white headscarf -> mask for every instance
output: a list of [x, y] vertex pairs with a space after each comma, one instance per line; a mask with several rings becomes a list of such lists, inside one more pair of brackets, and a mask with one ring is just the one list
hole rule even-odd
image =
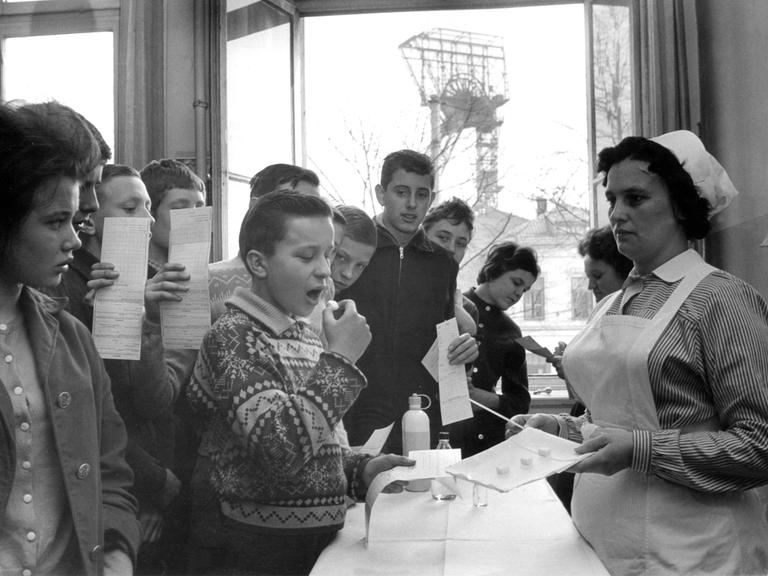
[[692, 179], [699, 196], [709, 201], [710, 207], [709, 218], [727, 207], [738, 192], [724, 169], [714, 157], [708, 153], [700, 139], [692, 132], [685, 130], [680, 130], [667, 133], [650, 139], [672, 152]]

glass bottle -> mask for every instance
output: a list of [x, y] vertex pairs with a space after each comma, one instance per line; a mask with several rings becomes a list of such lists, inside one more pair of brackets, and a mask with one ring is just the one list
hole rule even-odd
[[[450, 482], [451, 478], [443, 478], [439, 479], [431, 479], [431, 491], [432, 497], [436, 500], [452, 500], [456, 498], [457, 494], [448, 484], [441, 481], [442, 480], [447, 480]], [[436, 449], [451, 449], [449, 438], [449, 432], [445, 431], [441, 431], [439, 434], [439, 440]]]

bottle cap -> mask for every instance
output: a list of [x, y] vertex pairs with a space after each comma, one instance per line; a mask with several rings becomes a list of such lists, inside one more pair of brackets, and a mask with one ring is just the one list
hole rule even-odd
[[442, 440], [449, 440], [450, 438], [450, 433], [447, 431], [440, 431], [439, 434], [439, 439]]
[[421, 397], [417, 394], [412, 394], [409, 398], [409, 409], [414, 409], [419, 410], [422, 408], [422, 404]]

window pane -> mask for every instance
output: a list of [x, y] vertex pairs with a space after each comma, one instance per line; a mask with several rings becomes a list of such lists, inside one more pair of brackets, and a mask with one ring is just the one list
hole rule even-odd
[[[593, 98], [595, 133], [594, 156], [605, 147], [614, 145], [627, 136], [635, 134], [633, 118], [633, 57], [631, 49], [630, 8], [625, 2], [608, 4], [592, 4], [593, 64], [593, 79], [594, 87]], [[595, 208], [598, 225], [608, 224], [608, 207], [601, 184], [595, 183]]]
[[245, 182], [268, 163], [293, 163], [291, 28], [289, 15], [263, 2], [251, 3], [229, 0], [227, 4], [226, 88], [227, 142], [227, 168], [237, 182], [230, 179], [228, 186], [228, 219], [229, 237], [225, 247], [229, 257], [237, 253], [237, 238], [241, 221], [248, 207], [249, 189]]
[[593, 298], [592, 294], [588, 288], [589, 281], [585, 276], [571, 278], [572, 320], [586, 320], [591, 312], [593, 305]]
[[509, 240], [535, 248], [548, 285], [526, 319], [522, 301], [507, 311], [523, 330], [551, 349], [560, 341], [569, 341], [584, 322], [572, 320], [571, 277], [583, 267], [575, 245], [590, 225], [587, 124], [584, 9], [581, 4], [497, 9], [368, 14], [305, 18], [306, 165], [320, 175], [322, 192], [335, 202], [359, 205], [373, 215], [380, 209], [374, 193], [385, 154], [406, 147], [432, 154], [439, 161], [438, 202], [456, 196], [466, 200], [476, 211], [475, 233], [459, 272], [458, 285], [463, 291], [473, 286], [491, 245]]
[[594, 4], [593, 9], [593, 28], [594, 40], [593, 51], [594, 97], [597, 152], [604, 147], [614, 145], [627, 136], [633, 135], [632, 78], [630, 31], [630, 14], [628, 6]]
[[[36, 102], [54, 99], [75, 109], [95, 125], [114, 151], [114, 61], [112, 32], [94, 32], [69, 34], [22, 37], [9, 37], [4, 40], [3, 61], [3, 100], [21, 99], [30, 102]], [[84, 62], [88, 62], [88, 74], [84, 73]]]

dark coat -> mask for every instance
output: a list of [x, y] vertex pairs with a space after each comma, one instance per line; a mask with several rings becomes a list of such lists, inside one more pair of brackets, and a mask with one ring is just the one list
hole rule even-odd
[[401, 417], [408, 407], [408, 395], [415, 393], [427, 394], [433, 402], [428, 412], [431, 428], [431, 445], [435, 446], [441, 426], [437, 383], [420, 362], [437, 337], [435, 325], [454, 316], [453, 302], [458, 266], [448, 252], [428, 240], [420, 229], [405, 247], [401, 247], [383, 226], [377, 225], [378, 247], [371, 261], [355, 284], [336, 296], [339, 300], [348, 298], [354, 300], [358, 311], [367, 318], [373, 337], [371, 343], [357, 364], [368, 380], [368, 384], [345, 416], [344, 421], [352, 446], [364, 443], [374, 429], [396, 423], [384, 450], [399, 453], [401, 449]]
[[[472, 384], [477, 388], [489, 391], [495, 391], [496, 384], [501, 378], [501, 392], [497, 411], [506, 417], [529, 412], [530, 402], [525, 349], [514, 340], [522, 336], [520, 328], [504, 311], [479, 299], [474, 288], [464, 294], [477, 307], [478, 317], [476, 340], [478, 341], [479, 355], [472, 368]], [[501, 419], [485, 411], [475, 411], [472, 419], [458, 423], [451, 427], [451, 439], [453, 448], [461, 448], [463, 457], [467, 457], [486, 449], [504, 440], [505, 424]]]
[[[34, 290], [24, 287], [21, 297], [21, 307], [42, 389], [45, 395], [71, 514], [73, 519], [82, 565], [82, 574], [101, 574], [105, 546], [109, 549], [118, 540], [128, 548], [127, 552], [135, 559], [139, 543], [139, 527], [136, 517], [136, 501], [128, 492], [134, 475], [124, 459], [126, 436], [124, 425], [114, 406], [108, 377], [88, 331], [84, 326], [61, 308], [61, 304]], [[0, 385], [0, 505], [5, 510], [13, 482], [16, 459], [13, 408], [5, 386]]]

